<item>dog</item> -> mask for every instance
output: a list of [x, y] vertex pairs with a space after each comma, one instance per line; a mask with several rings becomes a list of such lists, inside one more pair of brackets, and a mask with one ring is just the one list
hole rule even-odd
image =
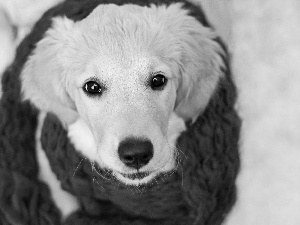
[[[75, 22], [65, 17], [57, 17], [53, 19], [52, 26], [45, 34], [42, 40], [38, 42], [35, 49], [24, 66], [21, 77], [23, 100], [28, 100], [41, 111], [40, 129], [45, 113], [50, 112], [56, 115], [67, 129], [69, 138], [78, 152], [101, 168], [108, 170], [121, 182], [128, 185], [147, 185], [158, 175], [175, 170], [177, 150], [176, 141], [179, 135], [186, 129], [185, 122], [196, 120], [206, 107], [223, 74], [224, 63], [222, 58], [224, 51], [217, 39], [216, 33], [210, 28], [203, 25], [184, 7], [183, 3], [174, 3], [167, 5], [163, 4], [144, 7], [132, 4], [126, 4], [119, 6], [112, 4], [99, 5], [85, 19]], [[44, 153], [38, 151], [38, 159], [43, 180], [48, 183], [51, 189], [61, 192], [47, 174], [51, 171]], [[66, 210], [64, 205], [60, 207], [65, 216], [76, 207], [76, 201], [69, 196], [75, 207]]]

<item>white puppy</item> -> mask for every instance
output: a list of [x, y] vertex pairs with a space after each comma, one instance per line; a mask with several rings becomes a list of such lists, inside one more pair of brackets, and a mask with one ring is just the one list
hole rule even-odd
[[[121, 6], [110, 5], [100, 5], [86, 18], [78, 22], [62, 17], [54, 18], [52, 27], [48, 30], [28, 60], [21, 75], [24, 98], [29, 100], [42, 111], [54, 113], [68, 129], [69, 137], [77, 150], [92, 162], [103, 168], [110, 170], [115, 177], [125, 184], [132, 185], [146, 184], [159, 174], [175, 169], [176, 155], [175, 141], [185, 127], [184, 121], [196, 119], [206, 106], [217, 85], [222, 73], [223, 61], [221, 57], [223, 51], [211, 29], [203, 26], [198, 20], [189, 15], [189, 11], [181, 4], [177, 3], [169, 5], [143, 7], [129, 4]], [[41, 164], [41, 172], [46, 164]]]
[[[69, 135], [77, 149], [91, 161], [96, 162], [101, 167], [111, 170], [116, 177], [125, 183], [137, 185], [148, 182], [159, 173], [175, 169], [175, 151], [174, 144], [179, 133], [185, 129], [183, 120], [195, 119], [206, 106], [219, 80], [223, 63], [221, 57], [222, 49], [215, 40], [216, 36], [210, 29], [205, 27], [189, 14], [188, 10], [182, 8], [182, 4], [177, 3], [169, 6], [160, 6], [142, 7], [134, 5], [117, 6], [112, 4], [98, 6], [86, 19], [76, 22], [66, 18], [54, 18], [52, 27], [46, 32], [45, 36], [37, 45], [35, 50], [28, 60], [22, 73], [22, 88], [25, 97], [42, 110], [56, 114], [63, 124], [69, 127]], [[79, 143], [87, 140], [91, 143], [87, 146]]]

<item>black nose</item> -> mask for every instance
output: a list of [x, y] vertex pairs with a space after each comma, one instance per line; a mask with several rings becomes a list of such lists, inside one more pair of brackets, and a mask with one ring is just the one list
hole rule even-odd
[[153, 147], [152, 143], [148, 140], [142, 139], [132, 138], [128, 138], [123, 141], [120, 144], [118, 149], [118, 153], [121, 160], [126, 166], [137, 169], [137, 170], [148, 163], [153, 156]]

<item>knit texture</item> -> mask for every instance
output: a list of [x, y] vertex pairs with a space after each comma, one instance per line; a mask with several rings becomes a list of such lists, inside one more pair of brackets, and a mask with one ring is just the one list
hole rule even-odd
[[[221, 223], [235, 201], [235, 180], [239, 166], [238, 142], [240, 121], [234, 110], [236, 92], [230, 77], [230, 72], [228, 67], [225, 72], [226, 76], [222, 79], [216, 92], [205, 111], [193, 124], [187, 123], [188, 130], [179, 137], [177, 144], [181, 151], [178, 168], [174, 173], [159, 177], [148, 186], [138, 188], [125, 186], [111, 177], [109, 173], [98, 168], [92, 169], [91, 163], [76, 151], [68, 139], [66, 131], [54, 115], [48, 114], [43, 125], [41, 141], [53, 171], [62, 183], [62, 188], [77, 196], [81, 204], [81, 209], [69, 216], [62, 224], [95, 224], [104, 225], [108, 224], [129, 225], [159, 224], [172, 225], [217, 225]], [[37, 43], [51, 24], [51, 18], [60, 15], [64, 15], [75, 21], [85, 18], [97, 5], [105, 3], [125, 4], [129, 1], [109, 0], [69, 0], [50, 10], [40, 19], [32, 31], [24, 40], [18, 48], [15, 61], [6, 71], [2, 81], [4, 93], [0, 103], [0, 223], [5, 225], [28, 224], [32, 225], [39, 224], [60, 224], [60, 214], [51, 199], [48, 187], [37, 179], [38, 169], [35, 152], [35, 134], [37, 126], [38, 110], [28, 103], [20, 101], [20, 73], [25, 62]], [[186, 2], [185, 7], [190, 9], [195, 17], [206, 26], [208, 25], [201, 10]], [[130, 3], [142, 5], [149, 5], [150, 1], [130, 1]], [[163, 1], [151, 0], [156, 4], [178, 2], [170, 0]]]

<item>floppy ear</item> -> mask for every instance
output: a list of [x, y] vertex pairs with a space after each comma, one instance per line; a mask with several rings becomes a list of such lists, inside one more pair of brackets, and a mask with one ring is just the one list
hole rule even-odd
[[63, 123], [65, 125], [72, 123], [78, 116], [75, 110], [75, 106], [67, 92], [67, 81], [66, 76], [68, 68], [66, 65], [66, 47], [70, 41], [70, 35], [74, 22], [66, 18], [54, 18], [52, 27], [45, 34], [44, 38], [38, 42], [35, 49], [24, 66], [21, 76], [23, 100], [29, 100], [39, 109], [56, 114]]
[[205, 108], [217, 85], [220, 77], [223, 76], [222, 67], [224, 67], [224, 63], [222, 59], [223, 49], [217, 41], [214, 40], [218, 37], [211, 29], [204, 26], [192, 16], [188, 15], [188, 11], [177, 6], [173, 6], [171, 15], [176, 15], [176, 17], [169, 16], [169, 28], [174, 36], [178, 39], [181, 51], [181, 57], [178, 63], [180, 76], [175, 107], [175, 112], [180, 116], [186, 120], [192, 119], [194, 121]]

